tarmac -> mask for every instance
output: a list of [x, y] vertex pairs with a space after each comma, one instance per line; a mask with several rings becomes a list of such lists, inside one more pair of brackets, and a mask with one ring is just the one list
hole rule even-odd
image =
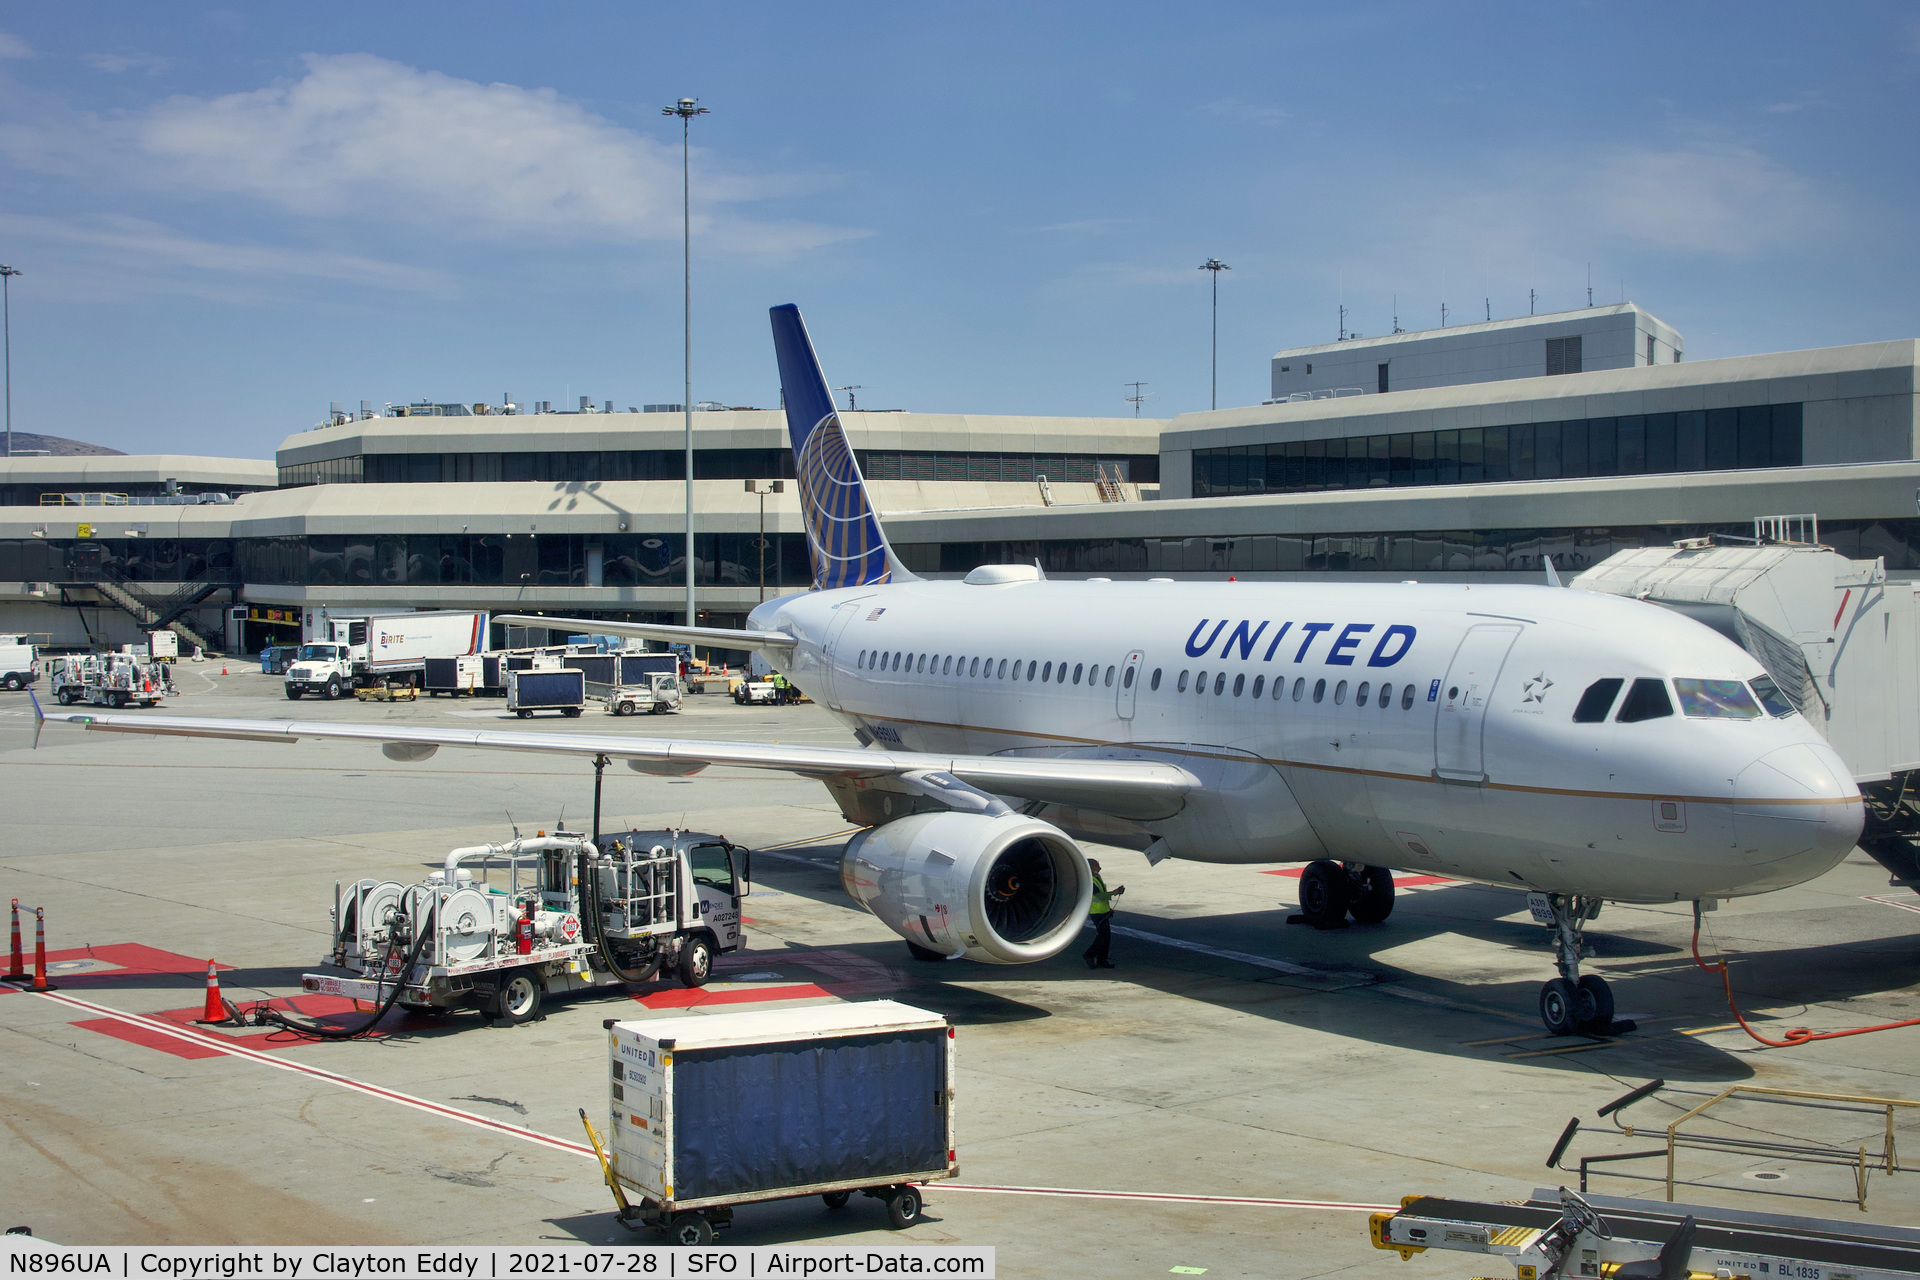
[[[334, 883], [370, 876], [413, 882], [455, 846], [591, 824], [592, 772], [585, 763], [447, 748], [423, 764], [390, 763], [373, 744], [146, 739], [46, 725], [37, 744], [26, 694], [0, 694], [0, 790], [7, 819], [0, 896], [45, 908], [54, 994], [0, 993], [0, 1224], [72, 1244], [600, 1244], [630, 1242], [584, 1143], [578, 1108], [605, 1125], [605, 1020], [888, 997], [947, 1014], [958, 1027], [958, 1182], [930, 1184], [923, 1221], [896, 1233], [871, 1199], [832, 1212], [814, 1198], [744, 1206], [718, 1244], [993, 1244], [1000, 1276], [1461, 1277], [1508, 1272], [1500, 1260], [1432, 1251], [1406, 1262], [1369, 1246], [1366, 1213], [1416, 1193], [1503, 1200], [1576, 1180], [1579, 1157], [1662, 1146], [1669, 1121], [1735, 1084], [1920, 1101], [1920, 1026], [1778, 1050], [1753, 1041], [1730, 1016], [1720, 980], [1693, 965], [1688, 908], [1607, 906], [1588, 934], [1632, 1032], [1607, 1038], [1545, 1036], [1535, 1000], [1552, 967], [1544, 933], [1517, 892], [1411, 876], [1384, 925], [1325, 932], [1290, 926], [1298, 868], [1160, 864], [1125, 850], [1089, 845], [1120, 885], [1113, 971], [1088, 971], [1077, 950], [1033, 967], [925, 964], [841, 891], [836, 865], [849, 828], [819, 783], [732, 768], [672, 780], [607, 770], [603, 828], [691, 825], [756, 849], [746, 952], [725, 958], [699, 997], [668, 983], [549, 999], [543, 1021], [501, 1029], [470, 1013], [437, 1021], [393, 1014], [375, 1039], [298, 1043], [260, 1029], [228, 1029], [200, 1047], [163, 1032], [200, 1009], [208, 958], [235, 1003], [299, 996], [299, 974], [322, 969]], [[1702, 950], [1731, 957], [1733, 987], [1757, 1031], [1832, 1030], [1920, 1017], [1920, 901], [1859, 852], [1818, 881], [1711, 912]], [[149, 713], [604, 732], [849, 745], [852, 738], [819, 707], [741, 708], [722, 696], [693, 697], [676, 717], [515, 720], [491, 700], [290, 704], [256, 667], [180, 665], [181, 698]], [[1679, 1200], [1870, 1223], [1920, 1223], [1920, 1177], [1874, 1172], [1864, 1213], [1854, 1203], [1856, 1169], [1748, 1147], [1681, 1150]], [[1743, 1101], [1721, 1105], [1692, 1131], [1846, 1154], [1881, 1149], [1883, 1112]], [[1664, 1159], [1597, 1166], [1593, 1190], [1662, 1199]], [[1667, 1087], [1625, 1111], [1628, 1138], [1598, 1108], [1655, 1078]], [[1896, 1108], [1896, 1142], [1920, 1150], [1920, 1108]], [[1560, 1171], [1545, 1160], [1571, 1117], [1582, 1121]]]

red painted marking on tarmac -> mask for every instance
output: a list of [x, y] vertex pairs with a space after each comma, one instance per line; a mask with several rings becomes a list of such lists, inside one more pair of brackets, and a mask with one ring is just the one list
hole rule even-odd
[[1397, 1210], [1399, 1206], [1346, 1202], [1267, 1198], [1040, 1187], [974, 1185], [947, 1183], [933, 1184], [936, 1190], [973, 1193], [1172, 1203], [1214, 1204], [1343, 1212], [1377, 1212]]
[[[358, 1026], [372, 1011], [371, 1005], [348, 998], [323, 994], [303, 994], [298, 996], [274, 998], [264, 1002], [269, 1008], [331, 1029]], [[282, 1028], [264, 1036], [253, 1029], [225, 1025], [201, 1027], [196, 1025], [205, 1009], [201, 1005], [162, 1011], [147, 1016], [180, 1026], [228, 1038], [244, 1038], [256, 1045], [278, 1049], [317, 1043]], [[443, 1025], [435, 1020], [395, 1008], [363, 1039], [381, 1039], [397, 1031], [433, 1029]], [[233, 1002], [249, 1015], [262, 1001], [246, 1000]]]
[[[110, 970], [100, 970], [57, 975], [57, 980], [63, 985], [99, 985], [142, 976], [204, 974], [209, 960], [205, 957], [194, 958], [135, 943], [116, 943], [48, 952], [48, 965], [84, 960], [96, 960], [116, 966]], [[231, 970], [235, 966], [216, 963], [216, 970]]]
[[75, 1021], [71, 1025], [185, 1059], [194, 1060], [225, 1056], [221, 1049], [189, 1042], [168, 1033], [118, 1021], [112, 1018]]
[[830, 998], [833, 994], [812, 982], [768, 987], [747, 987], [716, 991], [698, 988], [690, 989], [670, 989], [631, 997], [638, 1003], [650, 1009], [675, 1009], [714, 1005], [726, 1005], [814, 998]]
[[[1427, 875], [1394, 874], [1394, 885], [1399, 888], [1409, 888], [1443, 884], [1460, 883], [1449, 878]], [[1303, 873], [1304, 867], [1293, 867], [1267, 870], [1260, 873], [1298, 879]]]

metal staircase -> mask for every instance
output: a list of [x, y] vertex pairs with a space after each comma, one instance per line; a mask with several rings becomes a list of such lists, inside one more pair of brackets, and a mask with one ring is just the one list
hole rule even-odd
[[62, 605], [77, 608], [85, 602], [74, 598], [73, 592], [88, 590], [132, 617], [147, 631], [171, 630], [188, 643], [210, 653], [217, 647], [181, 619], [186, 612], [220, 590], [227, 589], [228, 584], [204, 582], [183, 583], [164, 594], [150, 593], [104, 565], [92, 581], [59, 582]]

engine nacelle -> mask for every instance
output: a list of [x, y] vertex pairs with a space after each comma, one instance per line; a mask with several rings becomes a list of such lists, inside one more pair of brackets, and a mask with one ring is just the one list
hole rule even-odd
[[998, 964], [1023, 964], [1046, 960], [1064, 950], [1082, 930], [1091, 902], [1093, 876], [1082, 850], [1063, 831], [1043, 821], [1015, 813], [997, 815], [946, 811], [912, 815], [863, 832], [846, 845], [840, 872], [849, 895], [910, 943], [945, 955]]

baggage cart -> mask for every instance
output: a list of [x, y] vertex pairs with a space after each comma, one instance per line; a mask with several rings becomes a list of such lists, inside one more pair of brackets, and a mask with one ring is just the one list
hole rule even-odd
[[920, 1214], [922, 1184], [958, 1175], [953, 1127], [954, 1033], [943, 1015], [885, 1000], [759, 1012], [608, 1022], [610, 1107], [605, 1173], [623, 1205], [622, 1223], [664, 1230], [675, 1245], [702, 1245], [731, 1223], [734, 1205], [819, 1194], [829, 1209], [842, 1209], [855, 1193], [883, 1201], [895, 1229], [910, 1227]]
[[540, 670], [513, 670], [507, 674], [507, 709], [522, 718], [530, 718], [535, 710], [555, 710], [568, 717], [579, 717], [585, 705], [585, 678], [581, 670], [570, 668]]

